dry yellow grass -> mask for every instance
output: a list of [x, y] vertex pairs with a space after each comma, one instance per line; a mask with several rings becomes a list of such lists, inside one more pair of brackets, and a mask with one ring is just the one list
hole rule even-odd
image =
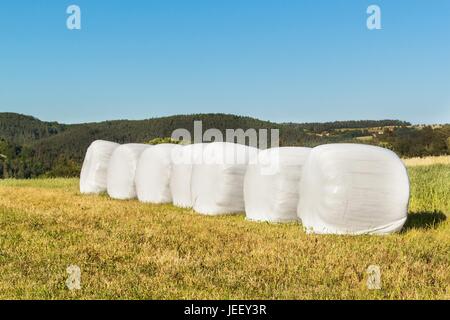
[[[105, 298], [118, 299], [239, 299], [258, 298], [281, 299], [328, 299], [335, 298], [358, 299], [450, 299], [450, 225], [447, 218], [449, 214], [450, 165], [410, 168], [412, 188], [411, 215], [403, 233], [388, 236], [328, 236], [306, 235], [297, 224], [282, 225], [248, 222], [241, 216], [208, 217], [168, 205], [150, 205], [132, 201], [111, 200], [106, 196], [83, 196], [78, 191], [78, 179], [16, 181], [0, 181], [0, 298], [77, 299]], [[379, 265], [382, 272], [382, 290], [369, 290], [366, 285], [367, 277], [366, 271], [369, 265]], [[66, 269], [68, 265], [78, 265], [81, 269], [81, 290], [69, 291], [65, 284], [67, 276]]]
[[428, 157], [424, 157], [420, 158], [421, 157], [412, 158], [402, 159], [406, 166], [424, 166], [437, 164], [441, 164], [450, 165], [450, 156], [432, 156]]

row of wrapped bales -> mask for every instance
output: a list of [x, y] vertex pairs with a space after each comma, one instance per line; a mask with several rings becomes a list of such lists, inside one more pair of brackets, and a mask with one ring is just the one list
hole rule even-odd
[[[339, 234], [384, 234], [400, 230], [406, 220], [409, 192], [409, 184], [406, 170], [400, 159], [391, 151], [378, 147], [354, 144], [331, 144], [312, 148], [290, 147], [276, 148], [260, 151], [254, 148], [232, 143], [215, 143], [181, 146], [170, 144], [151, 146], [140, 144], [128, 144], [120, 146], [103, 142], [95, 142], [89, 147], [83, 166], [80, 183], [80, 190], [85, 193], [88, 185], [97, 185], [101, 187], [90, 188], [91, 192], [104, 191], [106, 174], [106, 186], [109, 196], [118, 199], [130, 199], [137, 196], [140, 201], [152, 203], [173, 203], [178, 207], [192, 208], [199, 213], [209, 215], [230, 214], [245, 211], [248, 220], [279, 222], [300, 220], [308, 232]], [[95, 176], [100, 177], [97, 184]]]

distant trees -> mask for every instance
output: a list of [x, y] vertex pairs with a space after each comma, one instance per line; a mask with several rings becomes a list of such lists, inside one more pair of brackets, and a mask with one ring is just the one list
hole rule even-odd
[[408, 126], [412, 125], [408, 122], [397, 120], [357, 120], [355, 121], [339, 121], [319, 123], [285, 123], [287, 124], [301, 129], [305, 129], [314, 133], [320, 133], [326, 131], [338, 129], [362, 129], [366, 128], [387, 127], [399, 127]]
[[422, 128], [407, 127], [409, 128], [399, 128], [395, 130], [386, 132], [381, 136], [377, 136], [376, 142], [382, 143], [387, 143], [392, 149], [400, 155], [406, 157], [419, 157], [435, 155], [442, 155], [449, 154], [448, 141], [450, 134], [449, 126], [444, 126], [441, 128], [433, 128], [430, 126], [426, 126]]
[[180, 144], [181, 141], [175, 140], [170, 137], [166, 137], [162, 138], [155, 138], [145, 143], [152, 145], [163, 144]]
[[81, 168], [81, 164], [72, 159], [69, 159], [63, 156], [62, 156], [57, 159], [53, 165], [52, 169], [45, 174], [45, 176], [52, 177], [76, 177], [80, 175]]
[[1, 154], [0, 155], [0, 178], [9, 178], [8, 169], [8, 159], [5, 155]]
[[40, 162], [33, 159], [33, 150], [29, 147], [17, 145], [17, 144], [8, 142], [4, 139], [0, 139], [0, 178], [6, 178], [10, 177], [21, 178], [31, 178], [36, 177], [43, 173]]
[[59, 133], [65, 130], [66, 125], [55, 122], [44, 122], [33, 117], [14, 113], [0, 113], [0, 137], [14, 143], [25, 144], [30, 143], [28, 142], [45, 138]]

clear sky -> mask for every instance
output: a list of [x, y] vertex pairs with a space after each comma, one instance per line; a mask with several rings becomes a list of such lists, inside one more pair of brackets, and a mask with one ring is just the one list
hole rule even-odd
[[[337, 0], [114, 0], [15, 0], [0, 2], [0, 110], [29, 114], [45, 120], [54, 120], [68, 123], [114, 119], [140, 119], [175, 114], [219, 112], [247, 115], [267, 120], [297, 122], [394, 118], [419, 123], [450, 122], [450, 0], [397, 0], [393, 1]], [[67, 30], [66, 25], [66, 8], [74, 3], [81, 8], [81, 30]], [[367, 7], [372, 4], [380, 5], [382, 30], [367, 30]]]

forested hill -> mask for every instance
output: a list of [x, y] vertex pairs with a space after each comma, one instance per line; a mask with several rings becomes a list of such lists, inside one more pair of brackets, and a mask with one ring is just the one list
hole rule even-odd
[[74, 133], [78, 135], [84, 133], [90, 135], [99, 135], [106, 139], [116, 140], [120, 142], [143, 141], [157, 137], [165, 137], [170, 136], [173, 130], [179, 128], [185, 128], [192, 132], [194, 120], [200, 120], [203, 124], [203, 129], [216, 128], [222, 131], [228, 128], [235, 129], [240, 128], [244, 129], [253, 128], [292, 128], [300, 130], [308, 130], [314, 132], [321, 132], [325, 130], [359, 128], [368, 128], [390, 126], [409, 126], [409, 123], [397, 120], [363, 121], [342, 121], [319, 123], [285, 123], [279, 124], [247, 117], [225, 114], [204, 114], [180, 115], [142, 120], [119, 120], [68, 125], [55, 122], [45, 122], [31, 116], [13, 113], [0, 113], [0, 137], [9, 141], [21, 144], [28, 144], [63, 133], [69, 135]]
[[202, 120], [203, 132], [210, 128], [217, 128], [223, 132], [227, 129], [269, 129], [276, 128], [280, 129], [280, 144], [287, 146], [314, 146], [325, 143], [340, 142], [356, 142], [380, 145], [390, 148], [402, 156], [411, 156], [437, 154], [448, 154], [448, 149], [450, 126], [425, 127], [413, 126], [409, 123], [397, 120], [365, 121], [340, 121], [324, 123], [274, 123], [253, 118], [226, 114], [205, 114], [181, 115], [143, 120], [119, 120], [79, 124], [65, 124], [41, 121], [33, 117], [12, 113], [0, 113], [0, 177], [10, 177], [29, 178], [43, 175], [58, 176], [66, 176], [77, 175], [86, 149], [93, 140], [102, 139], [123, 143], [136, 142], [147, 142], [155, 138], [170, 137], [174, 129], [184, 128], [193, 133], [193, 124], [195, 120]]
[[53, 122], [45, 122], [31, 116], [14, 113], [0, 113], [0, 137], [8, 141], [21, 144], [29, 143], [33, 141], [49, 137], [56, 134], [60, 133], [66, 129], [66, 125]]

